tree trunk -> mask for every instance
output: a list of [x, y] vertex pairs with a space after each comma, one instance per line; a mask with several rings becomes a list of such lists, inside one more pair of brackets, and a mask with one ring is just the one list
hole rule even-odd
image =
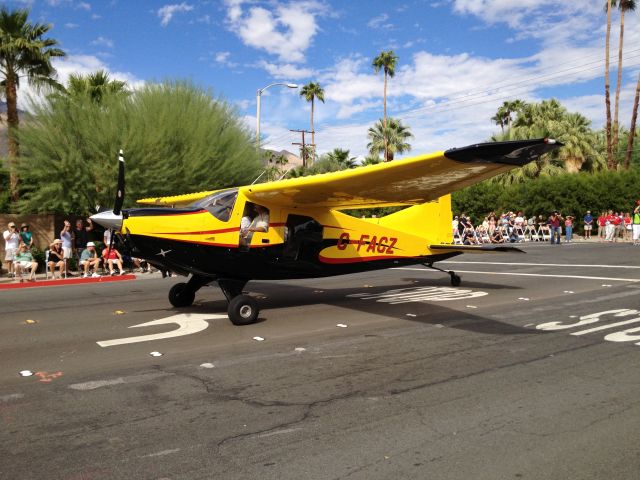
[[6, 97], [7, 109], [8, 139], [8, 160], [10, 183], [9, 188], [11, 201], [16, 202], [19, 198], [18, 188], [17, 161], [19, 154], [19, 144], [17, 136], [17, 130], [19, 127], [19, 120], [17, 104], [17, 86], [14, 75], [8, 72], [6, 78], [6, 88], [5, 93]]
[[389, 161], [388, 143], [387, 134], [387, 101], [386, 103], [387, 95], [387, 71], [385, 67], [384, 84], [384, 95], [383, 100], [384, 110], [383, 125], [384, 147], [384, 155], [385, 163]]
[[609, 77], [609, 61], [610, 41], [611, 19], [611, 0], [607, 0], [607, 18], [606, 35], [605, 58], [605, 95], [606, 117], [606, 131], [607, 153], [607, 164], [609, 169], [612, 170], [615, 168], [612, 151], [611, 126], [610, 84]]
[[312, 97], [311, 102], [311, 122], [310, 120], [312, 139], [312, 150], [314, 154], [314, 161], [315, 159], [315, 154], [316, 150], [315, 143], [315, 139], [314, 118], [314, 97]]
[[631, 121], [630, 129], [628, 139], [628, 143], [625, 161], [625, 168], [629, 170], [633, 149], [634, 139], [636, 132], [636, 123], [637, 119], [638, 109], [640, 98], [640, 75], [639, 73], [636, 89]]
[[619, 125], [619, 101], [622, 78], [622, 55], [623, 51], [624, 25], [625, 9], [623, 5], [621, 8], [620, 26], [619, 49], [618, 61], [617, 80], [615, 99], [612, 142], [612, 153], [618, 164], [618, 157]]

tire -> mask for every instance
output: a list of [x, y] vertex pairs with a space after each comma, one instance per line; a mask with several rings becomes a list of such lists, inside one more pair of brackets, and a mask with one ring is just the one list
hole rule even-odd
[[456, 287], [460, 286], [461, 282], [461, 277], [455, 274], [452, 274], [451, 277], [451, 285], [455, 287]]
[[235, 325], [239, 326], [252, 324], [258, 319], [259, 309], [257, 301], [253, 297], [246, 295], [238, 295], [231, 300], [228, 305], [228, 315], [231, 322]]
[[195, 298], [195, 292], [189, 288], [185, 282], [175, 284], [170, 290], [169, 293], [169, 300], [172, 305], [177, 308], [181, 308], [186, 307], [192, 305]]

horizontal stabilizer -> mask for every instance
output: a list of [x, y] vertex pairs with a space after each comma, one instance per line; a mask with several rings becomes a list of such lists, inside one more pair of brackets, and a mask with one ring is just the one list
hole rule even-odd
[[432, 250], [460, 251], [464, 253], [477, 253], [496, 252], [525, 253], [524, 251], [518, 248], [502, 244], [472, 245], [461, 245], [453, 244], [449, 245], [445, 244], [438, 244], [436, 245], [429, 245], [429, 249]]

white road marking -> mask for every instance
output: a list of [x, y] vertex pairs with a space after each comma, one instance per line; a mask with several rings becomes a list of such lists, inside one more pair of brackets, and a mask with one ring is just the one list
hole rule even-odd
[[[632, 319], [596, 327], [589, 329], [576, 332], [572, 332], [571, 334], [576, 336], [583, 335], [595, 332], [629, 324], [640, 322], [640, 316]], [[617, 339], [613, 341], [618, 341]]]
[[197, 333], [205, 329], [209, 326], [208, 320], [227, 318], [226, 315], [214, 314], [179, 314], [169, 317], [155, 320], [141, 324], [131, 326], [130, 328], [134, 328], [170, 324], [174, 323], [178, 324], [179, 328], [168, 332], [132, 337], [95, 342], [102, 347], [106, 347], [141, 342], [164, 339]]
[[24, 397], [24, 394], [20, 393], [16, 393], [14, 394], [10, 394], [2, 396], [0, 396], [0, 403], [7, 403], [11, 401], [20, 399]]
[[179, 452], [182, 449], [169, 449], [171, 450], [166, 450], [142, 456], [141, 458], [153, 457], [164, 456], [170, 454]]
[[[640, 279], [632, 278], [629, 279], [625, 278], [599, 277], [588, 276], [568, 275], [542, 274], [511, 272], [493, 272], [481, 271], [459, 270], [456, 269], [456, 273], [470, 273], [474, 274], [497, 275], [527, 276], [534, 277], [568, 278], [578, 279], [599, 280], [630, 282], [635, 283], [640, 282]], [[396, 270], [409, 270], [433, 273], [431, 272], [441, 273], [439, 272], [424, 268], [412, 267], [397, 267]]]
[[365, 294], [361, 293], [357, 294], [347, 295], [347, 297], [358, 298], [365, 300], [374, 300], [378, 302], [393, 304], [399, 304], [412, 302], [433, 301], [445, 301], [475, 298], [487, 295], [487, 292], [467, 290], [458, 288], [446, 287], [410, 287], [390, 290], [377, 294]]
[[623, 309], [615, 309], [581, 316], [577, 322], [566, 324], [560, 321], [549, 322], [538, 325], [536, 328], [540, 330], [551, 331], [568, 329], [599, 322], [601, 317], [607, 315], [612, 315], [618, 317], [628, 316], [639, 313], [637, 310]]
[[152, 380], [170, 375], [170, 374], [159, 372], [128, 376], [105, 380], [99, 380], [80, 383], [69, 385], [68, 388], [83, 391], [93, 390], [98, 388], [111, 386], [114, 385], [135, 383]]
[[437, 263], [458, 264], [466, 265], [470, 264], [479, 265], [506, 265], [529, 266], [540, 266], [563, 267], [599, 268], [607, 268], [630, 269], [640, 269], [640, 266], [609, 265], [572, 264], [562, 264], [540, 263], [530, 263], [508, 262], [489, 262], [467, 261], [452, 261], [444, 260]]

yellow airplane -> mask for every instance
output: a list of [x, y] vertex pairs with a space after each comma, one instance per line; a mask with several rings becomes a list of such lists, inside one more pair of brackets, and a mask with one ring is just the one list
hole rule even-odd
[[[189, 276], [188, 282], [175, 284], [169, 292], [169, 303], [178, 308], [191, 306], [198, 288], [217, 281], [228, 301], [228, 314], [232, 324], [243, 325], [255, 322], [259, 312], [257, 300], [241, 292], [248, 281], [326, 277], [414, 264], [421, 264], [449, 274], [454, 287], [462, 282], [455, 272], [435, 268], [432, 264], [472, 250], [476, 252], [518, 250], [500, 245], [465, 246], [452, 244], [452, 218], [450, 193], [528, 163], [562, 144], [551, 139], [532, 140], [478, 144], [380, 164], [313, 176], [177, 196], [143, 199], [137, 203], [153, 206], [121, 210], [124, 194], [124, 160], [121, 152], [119, 163], [118, 193], [114, 211], [95, 214], [92, 219], [103, 226], [117, 230], [133, 256], [142, 258], [158, 268]], [[379, 207], [402, 206], [408, 207], [381, 218], [355, 218], [339, 210]]]

